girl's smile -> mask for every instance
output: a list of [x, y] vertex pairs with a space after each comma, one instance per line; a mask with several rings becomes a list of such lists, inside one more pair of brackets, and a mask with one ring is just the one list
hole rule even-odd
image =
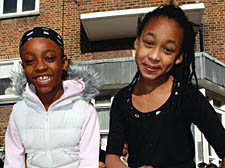
[[144, 68], [147, 72], [151, 73], [156, 72], [160, 70], [160, 67], [158, 66], [154, 66], [148, 65], [143, 63]]
[[33, 79], [38, 80], [36, 81], [40, 84], [38, 85], [48, 85], [51, 81], [52, 79], [53, 81], [53, 77], [52, 76], [44, 75], [45, 76], [40, 76]]

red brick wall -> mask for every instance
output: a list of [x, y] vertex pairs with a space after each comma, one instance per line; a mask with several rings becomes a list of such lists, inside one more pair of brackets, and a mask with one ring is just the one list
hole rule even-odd
[[[225, 1], [223, 0], [217, 0], [213, 1], [209, 0], [176, 0], [177, 4], [179, 5], [193, 3], [205, 3], [205, 8], [202, 23], [204, 23], [205, 31], [205, 52], [214, 57], [225, 63], [225, 57], [224, 53], [225, 49], [225, 9], [224, 11]], [[106, 0], [108, 1], [100, 0], [80, 0], [81, 8], [81, 13], [99, 12], [113, 10], [118, 10], [136, 8], [150, 7], [154, 7], [165, 3], [169, 3], [171, 0], [155, 0], [149, 1], [151, 0], [142, 0], [138, 1], [134, 0], [126, 0], [122, 1], [118, 0]], [[197, 35], [196, 51], [199, 51], [199, 36]], [[84, 55], [89, 54], [91, 58], [96, 59], [93, 52], [88, 52]], [[112, 57], [114, 57], [114, 53], [112, 53]], [[92, 46], [94, 45], [96, 44], [92, 44]]]
[[7, 105], [0, 105], [0, 147], [3, 146], [4, 146], [4, 137], [5, 133], [8, 123], [9, 117], [12, 107], [12, 105], [11, 105], [5, 104]]
[[[65, 0], [64, 5], [62, 0], [58, 1], [52, 0], [40, 0], [40, 15], [36, 16], [8, 19], [0, 20], [0, 45], [0, 59], [4, 59], [17, 58], [19, 57], [18, 47], [19, 41], [24, 32], [36, 26], [44, 26], [52, 28], [65, 37], [65, 48], [66, 52], [69, 57], [78, 56], [80, 52], [79, 51], [80, 26], [79, 15], [79, 10], [73, 1]], [[63, 7], [64, 9], [64, 18], [63, 15]]]
[[208, 1], [203, 1], [205, 4], [205, 9], [202, 23], [203, 22], [205, 26], [205, 40], [206, 50], [205, 52], [214, 57], [220, 60], [225, 63], [225, 7], [225, 0], [217, 0], [213, 1], [207, 0]]

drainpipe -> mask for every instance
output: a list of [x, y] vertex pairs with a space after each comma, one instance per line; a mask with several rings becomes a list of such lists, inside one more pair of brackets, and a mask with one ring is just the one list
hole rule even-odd
[[199, 36], [200, 40], [200, 52], [205, 52], [205, 46], [204, 33], [204, 24], [201, 23], [200, 26], [201, 24], [200, 28], [201, 27], [199, 31], [200, 33], [200, 38]]

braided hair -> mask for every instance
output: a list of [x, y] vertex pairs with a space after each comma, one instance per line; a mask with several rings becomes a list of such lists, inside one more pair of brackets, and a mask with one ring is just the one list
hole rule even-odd
[[[144, 27], [149, 21], [152, 17], [166, 16], [171, 19], [173, 19], [183, 28], [184, 32], [184, 36], [181, 48], [180, 54], [183, 53], [183, 59], [182, 63], [178, 64], [175, 64], [173, 68], [171, 69], [170, 73], [174, 78], [177, 82], [178, 81], [184, 85], [194, 86], [192, 82], [192, 80], [193, 76], [196, 82], [196, 88], [198, 85], [197, 78], [195, 70], [195, 57], [194, 53], [195, 43], [195, 34], [193, 29], [192, 24], [185, 15], [185, 14], [181, 8], [177, 7], [171, 3], [172, 4], [160, 6], [151, 12], [150, 12], [145, 15], [143, 19], [142, 20], [143, 15], [138, 18], [137, 33], [137, 37], [140, 37], [143, 29]], [[139, 78], [140, 72], [138, 71], [134, 78], [133, 82], [137, 80]]]

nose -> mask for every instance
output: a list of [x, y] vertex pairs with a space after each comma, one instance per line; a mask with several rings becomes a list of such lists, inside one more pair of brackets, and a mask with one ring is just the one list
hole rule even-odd
[[160, 60], [160, 48], [159, 47], [156, 47], [152, 48], [150, 53], [149, 54], [149, 59], [152, 61], [156, 62]]
[[41, 73], [39, 72], [43, 72], [47, 70], [47, 66], [43, 60], [38, 60], [36, 63], [35, 67], [35, 71]]

